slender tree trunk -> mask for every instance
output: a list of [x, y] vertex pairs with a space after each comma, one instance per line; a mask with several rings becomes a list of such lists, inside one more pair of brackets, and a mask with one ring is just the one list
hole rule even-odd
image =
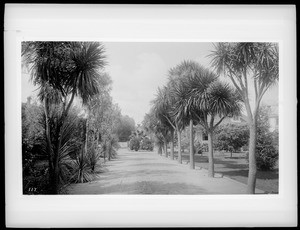
[[109, 142], [108, 151], [108, 161], [112, 160], [111, 159], [111, 144]]
[[87, 156], [88, 148], [88, 128], [89, 126], [88, 117], [86, 121], [86, 125], [85, 140], [85, 144], [84, 151]]
[[50, 193], [53, 194], [57, 194], [56, 182], [55, 169], [55, 160], [54, 153], [52, 150], [51, 130], [50, 129], [49, 109], [49, 102], [47, 96], [46, 97], [44, 100], [44, 104], [45, 122], [45, 128], [46, 146], [46, 150], [48, 155], [49, 167], [49, 175]]
[[193, 169], [195, 168], [194, 159], [194, 144], [193, 129], [193, 122], [194, 121], [190, 120], [190, 131], [189, 129], [190, 133], [190, 168]]
[[174, 160], [174, 131], [172, 131], [171, 134], [171, 140], [170, 155], [172, 160]]
[[105, 160], [106, 156], [107, 148], [106, 141], [104, 141], [104, 145], [105, 149], [104, 150], [104, 154], [103, 159], [104, 157], [104, 164], [106, 160], [106, 158]]
[[181, 165], [182, 164], [182, 160], [181, 149], [181, 133], [178, 129], [177, 133], [178, 141], [178, 161]]
[[256, 181], [257, 168], [256, 163], [256, 149], [257, 131], [257, 125], [255, 117], [254, 120], [253, 124], [250, 125], [250, 129], [249, 148], [249, 170], [248, 174], [247, 193], [249, 194], [253, 194], [255, 193]]
[[53, 156], [54, 162], [54, 173], [53, 177], [54, 191], [55, 194], [58, 194], [59, 190], [59, 184], [60, 180], [59, 175], [60, 167], [59, 169], [60, 154], [60, 150], [62, 142], [62, 137], [61, 139], [62, 133], [62, 128], [66, 119], [70, 108], [74, 99], [75, 93], [75, 91], [73, 91], [71, 98], [66, 108], [64, 107], [65, 105], [64, 103], [63, 107], [63, 111], [60, 118], [56, 121], [57, 123], [56, 133], [57, 139], [56, 143], [56, 148], [54, 152], [54, 158]]
[[162, 155], [162, 147], [160, 145], [158, 148], [158, 155]]
[[209, 147], [208, 157], [209, 161], [208, 174], [209, 177], [214, 177], [214, 165], [213, 148], [213, 133], [212, 131], [208, 131], [208, 149]]
[[164, 149], [165, 157], [168, 157], [167, 145], [167, 141], [165, 137], [164, 140]]

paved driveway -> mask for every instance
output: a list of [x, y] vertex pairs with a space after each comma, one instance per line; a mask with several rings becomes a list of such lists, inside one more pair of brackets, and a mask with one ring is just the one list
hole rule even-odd
[[[159, 156], [156, 152], [138, 152], [127, 150], [125, 147], [118, 150], [118, 158], [105, 163], [105, 172], [99, 174], [99, 179], [90, 183], [76, 184], [70, 186], [68, 190], [68, 194], [184, 194], [245, 194], [246, 189], [246, 185], [225, 177], [208, 178], [206, 169], [198, 169], [193, 170], [189, 169], [189, 165], [184, 164], [180, 164], [175, 160], [168, 159], [163, 156]], [[257, 189], [255, 193], [263, 193], [263, 191]]]

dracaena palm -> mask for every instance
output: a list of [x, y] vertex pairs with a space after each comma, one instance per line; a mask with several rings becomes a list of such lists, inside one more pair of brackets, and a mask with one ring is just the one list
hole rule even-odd
[[[194, 169], [194, 146], [193, 139], [194, 141], [193, 132], [193, 127], [195, 120], [192, 104], [193, 99], [192, 95], [196, 93], [195, 89], [201, 90], [207, 86], [204, 83], [206, 79], [209, 84], [210, 78], [202, 79], [203, 76], [207, 76], [203, 74], [204, 68], [197, 63], [193, 61], [183, 61], [177, 66], [170, 70], [170, 80], [169, 85], [171, 98], [173, 98], [172, 104], [173, 106], [172, 115], [176, 123], [179, 127], [183, 128], [189, 124], [190, 130], [190, 168]], [[194, 81], [195, 85], [199, 88], [192, 88], [191, 80], [195, 80], [195, 75], [199, 81]], [[181, 162], [181, 154], [179, 154], [179, 162]], [[177, 133], [180, 135], [180, 132]]]
[[171, 154], [171, 159], [174, 159], [174, 135], [175, 125], [173, 120], [170, 115], [171, 109], [172, 109], [169, 100], [168, 96], [169, 96], [167, 87], [162, 87], [164, 88], [158, 88], [157, 94], [155, 99], [152, 101], [153, 109], [154, 113], [156, 117], [160, 122], [161, 123], [161, 127], [164, 127], [164, 130], [161, 131], [163, 137], [164, 143], [164, 149], [166, 158], [168, 156], [167, 149], [168, 138], [170, 135], [171, 143], [171, 151], [170, 156]]
[[[48, 152], [53, 162], [50, 162], [53, 167], [51, 174], [51, 183], [53, 186], [53, 193], [58, 193], [59, 169], [59, 161], [58, 152], [62, 143], [60, 138], [61, 134], [61, 129], [68, 114], [70, 108], [74, 100], [75, 96], [81, 97], [84, 104], [94, 95], [98, 92], [96, 81], [99, 75], [99, 70], [105, 66], [104, 48], [101, 43], [95, 42], [26, 42], [22, 44], [22, 57], [25, 64], [31, 68], [31, 77], [34, 84], [40, 86], [40, 98], [44, 103], [46, 119], [46, 134], [48, 145]], [[49, 115], [50, 111], [48, 109], [52, 103], [51, 98], [56, 98], [55, 102], [60, 101], [61, 110], [61, 115], [58, 121], [58, 126], [54, 150], [57, 149], [53, 153], [49, 150], [53, 148], [50, 146], [55, 143], [51, 143], [51, 131], [49, 125]], [[53, 88], [52, 92], [48, 90]]]
[[[279, 59], [278, 46], [276, 43], [217, 43], [210, 56], [212, 59], [212, 65], [218, 72], [223, 74], [231, 80], [242, 100], [246, 110], [248, 119], [248, 123], [250, 131], [249, 146], [249, 167], [247, 193], [255, 193], [256, 175], [257, 171], [255, 154], [256, 150], [257, 128], [257, 116], [262, 98], [267, 90], [279, 80], [279, 67], [278, 63]], [[249, 93], [251, 85], [253, 85], [253, 89], [255, 97], [254, 100], [254, 106], [250, 105]], [[250, 85], [250, 81], [254, 84]]]
[[167, 129], [157, 117], [155, 114], [154, 108], [152, 107], [151, 106], [150, 112], [145, 115], [144, 122], [143, 122], [146, 129], [153, 133], [154, 135], [155, 143], [158, 148], [158, 154], [160, 155], [162, 154], [162, 150], [164, 146], [164, 139], [166, 136]]
[[[240, 99], [237, 95], [234, 89], [227, 84], [221, 82], [217, 80], [212, 81], [201, 93], [196, 91], [197, 89], [194, 90], [195, 94], [192, 95], [191, 105], [190, 105], [198, 123], [202, 126], [208, 135], [209, 149], [209, 169], [208, 173], [210, 177], [214, 177], [214, 169], [213, 146], [213, 136], [215, 130], [218, 126], [225, 118], [230, 116], [239, 115], [241, 108]], [[192, 84], [191, 86], [192, 88], [197, 87]]]

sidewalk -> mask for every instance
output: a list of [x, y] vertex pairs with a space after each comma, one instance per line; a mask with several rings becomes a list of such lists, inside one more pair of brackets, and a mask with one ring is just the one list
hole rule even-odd
[[[214, 179], [207, 176], [207, 170], [196, 167], [195, 170], [189, 169], [189, 165], [185, 163], [180, 164], [175, 160], [168, 159], [163, 156], [159, 156], [156, 152], [136, 152], [121, 148], [118, 152], [118, 158], [108, 162], [105, 165], [106, 172], [99, 174], [99, 180], [88, 183], [71, 185], [68, 190], [68, 194], [158, 194], [182, 194], [180, 195], [193, 194], [246, 194], [246, 185], [226, 177], [222, 177], [218, 173]], [[256, 188], [256, 193], [262, 194], [265, 192]]]

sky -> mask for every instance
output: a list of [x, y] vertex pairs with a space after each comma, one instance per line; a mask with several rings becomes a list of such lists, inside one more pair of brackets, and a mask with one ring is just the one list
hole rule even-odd
[[[168, 70], [185, 60], [193, 60], [206, 67], [210, 67], [210, 59], [207, 57], [213, 49], [213, 43], [179, 42], [104, 42], [108, 64], [105, 68], [105, 72], [109, 74], [113, 82], [111, 94], [114, 102], [118, 104], [121, 109], [123, 115], [127, 115], [133, 118], [136, 124], [140, 124], [144, 117], [145, 113], [149, 112], [151, 106], [150, 102], [154, 99], [158, 88], [166, 84], [168, 80]], [[28, 96], [32, 95], [35, 88], [29, 80], [29, 74], [22, 72], [22, 102], [26, 101]], [[263, 103], [268, 104], [278, 104], [278, 85], [267, 92], [263, 99]]]

